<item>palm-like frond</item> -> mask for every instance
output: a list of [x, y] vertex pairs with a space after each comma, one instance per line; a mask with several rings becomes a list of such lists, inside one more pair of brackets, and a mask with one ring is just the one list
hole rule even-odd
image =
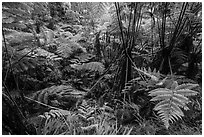
[[97, 3], [92, 3], [92, 15], [90, 15], [94, 18], [100, 18], [107, 10], [107, 8], [106, 3], [102, 2], [95, 2]]
[[193, 84], [189, 83], [180, 85], [175, 81], [174, 81], [171, 86], [170, 88], [160, 88], [153, 90], [149, 92], [149, 96], [153, 96], [154, 97], [150, 100], [153, 101], [159, 101], [159, 102], [154, 108], [154, 110], [158, 111], [158, 113], [160, 117], [164, 123], [165, 126], [168, 130], [169, 125], [169, 121], [174, 122], [183, 116], [185, 115], [181, 109], [182, 108], [186, 110], [188, 110], [187, 104], [189, 101], [190, 100], [186, 97], [188, 96], [192, 96], [197, 94], [197, 92], [191, 89], [199, 85], [197, 84]]

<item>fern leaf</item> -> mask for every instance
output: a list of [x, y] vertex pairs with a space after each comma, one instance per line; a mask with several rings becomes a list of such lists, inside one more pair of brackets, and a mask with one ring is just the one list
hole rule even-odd
[[57, 49], [56, 53], [65, 58], [67, 58], [71, 56], [72, 54], [80, 52], [81, 53], [86, 52], [82, 46], [75, 42], [68, 40], [64, 40], [59, 38], [57, 41], [58, 44], [59, 42], [59, 47]]
[[154, 108], [154, 110], [158, 111], [158, 113], [160, 117], [164, 123], [165, 126], [168, 130], [169, 125], [169, 121], [173, 123], [175, 121], [182, 118], [184, 115], [183, 111], [180, 109], [183, 108], [184, 110], [188, 110], [189, 109], [186, 104], [190, 101], [189, 100], [186, 96], [192, 96], [197, 94], [197, 92], [190, 89], [198, 86], [195, 84], [189, 84], [191, 83], [186, 84], [178, 85], [177, 81], [173, 81], [171, 85], [169, 87], [167, 84], [168, 88], [160, 88], [153, 90], [149, 92], [149, 96], [155, 96], [149, 101], [160, 101]]
[[76, 56], [74, 57], [78, 59], [80, 63], [84, 63], [89, 61], [95, 57], [95, 55], [91, 54], [90, 54], [84, 53], [86, 54], [81, 54], [78, 56]]
[[80, 114], [77, 115], [83, 119], [83, 120], [87, 120], [87, 119], [86, 115], [78, 113]]
[[[158, 73], [153, 73], [149, 67], [149, 71], [146, 70], [146, 68], [143, 68], [143, 69], [139, 69], [135, 67], [135, 68], [137, 71], [141, 72], [147, 76], [150, 77], [152, 81], [157, 82], [159, 81], [159, 78], [160, 78], [160, 73], [159, 72]], [[149, 72], [150, 71], [150, 72]]]
[[150, 67], [148, 67], [148, 73], [152, 73], [152, 71]]
[[56, 52], [58, 54], [64, 58], [66, 58], [70, 57], [73, 52], [72, 48], [68, 46], [66, 45], [68, 44], [61, 44], [58, 48]]
[[197, 94], [198, 92], [188, 89], [179, 89], [181, 90], [176, 90], [176, 93], [179, 94], [183, 95], [184, 96], [192, 96]]
[[177, 112], [180, 116], [184, 116], [183, 112], [182, 111], [179, 107], [175, 102], [171, 101], [171, 107], [172, 111]]
[[88, 121], [92, 121], [96, 118], [94, 117], [92, 117], [92, 116], [86, 119]]
[[[182, 101], [176, 97], [172, 97], [173, 102], [174, 102], [179, 106], [183, 108], [185, 109], [183, 110], [189, 110], [189, 109], [186, 104], [185, 101]], [[159, 106], [159, 103], [158, 104]]]
[[79, 113], [86, 114], [88, 112], [84, 111], [84, 109], [79, 109], [81, 108], [78, 109]]
[[105, 70], [103, 69], [105, 69], [103, 64], [99, 62], [88, 62], [90, 63], [84, 64], [82, 68], [84, 69], [88, 69], [92, 71], [97, 71], [101, 73]]
[[168, 100], [160, 104], [155, 107], [154, 106], [154, 110], [158, 111], [161, 110], [169, 109], [169, 104], [170, 100]]
[[51, 118], [51, 117], [48, 112], [45, 112], [43, 117], [47, 119], [47, 120]]
[[176, 90], [185, 89], [192, 89], [200, 85], [196, 84], [188, 83], [186, 84], [182, 84], [176, 87]]
[[164, 123], [165, 126], [168, 130], [169, 125], [169, 121], [171, 121], [172, 123], [176, 120], [174, 119], [178, 120], [180, 118], [181, 120], [181, 117], [183, 114], [184, 113], [180, 114], [179, 111], [176, 111], [172, 108], [164, 108], [162, 111], [162, 109], [158, 111], [158, 113], [160, 117]]
[[48, 112], [46, 112], [42, 115], [39, 116], [46, 118], [44, 119], [48, 120], [52, 118], [60, 118], [64, 116], [72, 116], [70, 112], [70, 111], [59, 109], [56, 110], [52, 109]]
[[95, 124], [91, 125], [85, 127], [81, 127], [82, 130], [89, 131], [93, 129], [96, 129], [98, 126], [98, 124]]
[[177, 93], [173, 94], [173, 98], [174, 97], [185, 103], [189, 101], [190, 100], [186, 97], [180, 94], [175, 94]]
[[153, 96], [161, 95], [168, 94], [172, 94], [171, 90], [170, 90], [166, 88], [160, 88], [153, 90], [149, 92], [150, 94], [148, 95]]
[[167, 99], [165, 100], [170, 100], [172, 96], [171, 94], [166, 94], [162, 95], [159, 95], [151, 99], [150, 101], [157, 101]]
[[154, 107], [154, 110], [159, 110], [158, 106], [159, 107], [165, 105], [169, 103], [169, 100], [164, 100], [160, 102]]
[[94, 3], [92, 8], [93, 14], [91, 15], [95, 18], [99, 18], [100, 17], [105, 13], [106, 9], [106, 4], [103, 2], [96, 2], [98, 3]]
[[61, 104], [62, 105], [68, 103], [70, 104], [66, 104], [71, 106], [73, 105], [81, 98], [85, 95], [85, 92], [82, 92], [77, 90], [70, 86], [61, 85], [59, 86], [54, 86], [38, 91], [35, 93], [34, 94], [32, 98], [35, 100], [39, 101], [39, 102], [53, 106], [57, 106]]

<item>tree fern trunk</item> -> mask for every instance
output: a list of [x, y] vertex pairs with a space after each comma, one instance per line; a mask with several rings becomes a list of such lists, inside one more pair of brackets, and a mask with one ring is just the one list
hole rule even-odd
[[[127, 57], [126, 57], [123, 62], [121, 73], [120, 84], [120, 90], [121, 92], [123, 88], [124, 90], [125, 84], [125, 83], [131, 80], [132, 79], [131, 74], [132, 76], [132, 69], [131, 65], [132, 67], [131, 60]], [[131, 58], [131, 52], [128, 52], [127, 55], [128, 56]]]
[[188, 78], [193, 79], [194, 79], [198, 71], [198, 66], [194, 63], [196, 62], [195, 59], [191, 58], [188, 66], [187, 73], [186, 74]]
[[161, 73], [164, 74], [168, 74], [170, 71], [169, 62], [168, 61], [169, 57], [168, 56], [166, 57], [165, 55], [164, 60], [162, 66]]
[[99, 39], [100, 33], [99, 31], [96, 35], [95, 45], [96, 55], [97, 59], [100, 60], [101, 56], [101, 47]]

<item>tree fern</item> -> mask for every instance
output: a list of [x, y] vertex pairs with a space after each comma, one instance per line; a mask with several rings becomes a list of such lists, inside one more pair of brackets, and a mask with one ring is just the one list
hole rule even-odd
[[187, 104], [189, 101], [188, 96], [192, 96], [197, 94], [197, 92], [191, 89], [198, 86], [198, 84], [192, 84], [190, 83], [178, 85], [177, 81], [174, 81], [171, 86], [170, 88], [160, 88], [153, 90], [149, 92], [149, 96], [150, 96], [154, 97], [150, 100], [153, 101], [159, 101], [159, 102], [154, 108], [154, 110], [158, 111], [158, 114], [164, 123], [165, 126], [168, 130], [169, 125], [169, 121], [174, 122], [183, 116], [184, 116], [184, 114], [181, 108], [185, 109], [183, 110], [188, 110]]

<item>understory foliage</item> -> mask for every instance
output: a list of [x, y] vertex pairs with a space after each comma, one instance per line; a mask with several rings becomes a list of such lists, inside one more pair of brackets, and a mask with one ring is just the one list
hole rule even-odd
[[131, 2], [114, 3], [110, 2], [41, 2], [2, 2], [2, 123], [3, 134], [46, 135], [127, 135], [196, 134], [201, 134], [202, 130], [202, 50], [202, 24], [202, 3], [196, 2], [173, 3], [165, 2], [147, 2], [143, 3]]
[[187, 108], [187, 104], [189, 101], [188, 96], [192, 96], [197, 94], [197, 92], [192, 90], [191, 89], [199, 85], [194, 84], [189, 84], [191, 83], [179, 85], [178, 84], [176, 81], [173, 81], [172, 85], [171, 83], [170, 89], [166, 88], [158, 88], [149, 92], [150, 94], [148, 95], [152, 96], [156, 96], [149, 101], [160, 101], [154, 108], [154, 110], [158, 111], [158, 113], [165, 125], [168, 130], [169, 125], [169, 121], [173, 122], [172, 123], [176, 120], [177, 120], [183, 116], [185, 116], [184, 115], [183, 111], [179, 108], [183, 108], [185, 110], [189, 110], [188, 106]]

